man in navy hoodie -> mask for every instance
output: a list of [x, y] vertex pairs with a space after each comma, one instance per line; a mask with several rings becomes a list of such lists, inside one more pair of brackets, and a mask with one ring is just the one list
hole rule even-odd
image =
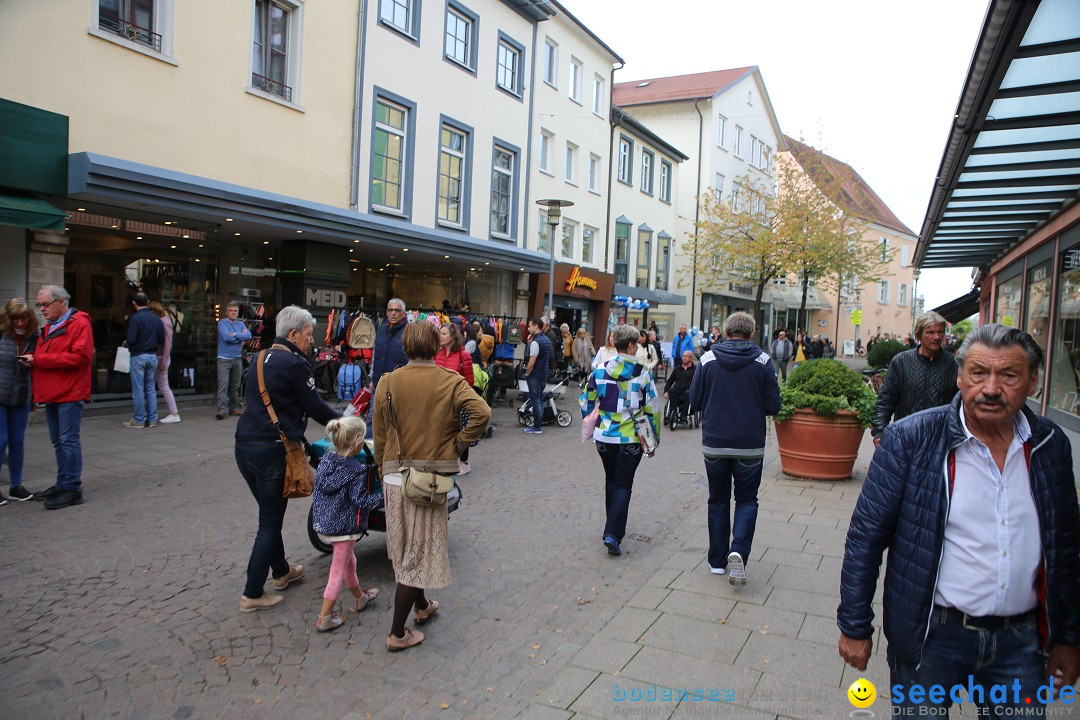
[[[757, 493], [761, 478], [766, 434], [766, 416], [776, 414], [780, 408], [780, 394], [776, 375], [769, 356], [751, 342], [757, 325], [748, 313], [736, 312], [729, 316], [724, 325], [724, 341], [713, 345], [701, 358], [701, 364], [694, 376], [690, 391], [690, 411], [702, 411], [702, 446], [709, 483], [708, 516], [709, 542], [708, 560], [712, 572], [719, 575], [728, 574], [730, 584], [738, 586], [746, 584], [745, 564], [751, 550], [758, 508]], [[733, 527], [730, 507], [733, 481], [735, 504]]]

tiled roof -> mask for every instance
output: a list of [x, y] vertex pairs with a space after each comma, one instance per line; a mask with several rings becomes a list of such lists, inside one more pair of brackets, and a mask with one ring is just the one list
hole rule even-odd
[[612, 101], [614, 105], [623, 107], [679, 100], [710, 98], [749, 74], [757, 70], [756, 66], [737, 68], [660, 78], [647, 79], [616, 83], [613, 88]]
[[851, 166], [790, 137], [785, 136], [787, 147], [793, 156], [816, 183], [838, 187], [842, 198], [835, 199], [847, 211], [861, 218], [875, 222], [883, 226], [915, 236], [913, 232], [900, 221], [880, 197]]

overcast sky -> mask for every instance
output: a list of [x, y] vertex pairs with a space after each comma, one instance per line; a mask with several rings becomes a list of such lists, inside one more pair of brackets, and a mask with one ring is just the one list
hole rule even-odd
[[[988, 4], [988, 0], [704, 0], [558, 0], [625, 61], [625, 68], [615, 73], [616, 82], [755, 65], [759, 66], [782, 131], [852, 165], [914, 234], [919, 234], [954, 113]], [[970, 268], [924, 271], [917, 287], [929, 310], [970, 290]]]

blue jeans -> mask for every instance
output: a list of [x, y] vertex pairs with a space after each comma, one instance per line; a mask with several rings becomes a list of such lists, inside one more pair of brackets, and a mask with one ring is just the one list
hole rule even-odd
[[80, 429], [84, 401], [45, 403], [46, 419], [57, 462], [57, 478], [55, 487], [59, 490], [68, 490], [82, 494], [81, 480], [82, 460], [81, 452]]
[[20, 406], [16, 405], [0, 405], [0, 462], [2, 462], [4, 451], [7, 450], [9, 461], [9, 468], [10, 484], [13, 489], [22, 485], [22, 475], [24, 460], [25, 436], [29, 414], [29, 403]]
[[130, 375], [134, 407], [133, 420], [137, 423], [142, 424], [148, 422], [156, 424], [158, 420], [157, 410], [156, 375], [158, 364], [158, 357], [152, 353], [146, 353], [130, 357]]
[[613, 535], [620, 543], [624, 537], [635, 472], [642, 459], [641, 447], [637, 442], [622, 444], [596, 442], [595, 444], [603, 465], [605, 474], [605, 496], [606, 520], [604, 535]]
[[[916, 670], [916, 663], [897, 658], [891, 650], [886, 653], [890, 669], [890, 687], [900, 684], [903, 691], [903, 702], [894, 704], [892, 717], [919, 717], [919, 707], [949, 708], [952, 703], [950, 690], [955, 685], [962, 685], [966, 694], [970, 684], [982, 686], [981, 694], [977, 688], [967, 700], [982, 708], [996, 708], [982, 713], [985, 717], [1024, 716], [1043, 716], [1044, 704], [1038, 697], [1037, 687], [1049, 683], [1044, 657], [1040, 651], [1037, 624], [1037, 613], [1032, 612], [1020, 623], [995, 630], [966, 629], [961, 620], [935, 605], [923, 651], [922, 661]], [[912, 684], [921, 684], [926, 690], [935, 685], [942, 685], [946, 694], [937, 705], [925, 696], [920, 702], [913, 702], [907, 693]], [[990, 697], [992, 685], [1006, 685], [1005, 702], [999, 703]], [[1020, 690], [1014, 697], [1014, 685], [1018, 681]], [[995, 710], [1000, 707], [1016, 710]]]
[[543, 402], [542, 398], [546, 383], [546, 377], [537, 377], [535, 373], [526, 378], [532, 410], [534, 415], [534, 422], [533, 427], [536, 429], [542, 429], [543, 412]]
[[[705, 458], [705, 465], [709, 484], [708, 515], [709, 544], [708, 561], [712, 568], [726, 568], [728, 553], [737, 551], [746, 563], [750, 554], [758, 510], [757, 492], [760, 484], [763, 462], [762, 458]], [[733, 480], [735, 505], [734, 516], [734, 525], [732, 525], [731, 501]]]
[[283, 495], [286, 463], [284, 446], [281, 442], [265, 441], [237, 440], [235, 444], [235, 456], [238, 467], [258, 505], [259, 511], [259, 523], [249, 560], [244, 595], [249, 598], [261, 597], [268, 572], [272, 569], [274, 577], [281, 577], [289, 572], [289, 566], [286, 559], [281, 532], [288, 501]]

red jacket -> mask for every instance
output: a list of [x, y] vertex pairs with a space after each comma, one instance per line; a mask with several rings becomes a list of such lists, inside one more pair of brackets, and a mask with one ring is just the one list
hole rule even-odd
[[94, 345], [90, 316], [84, 312], [74, 309], [64, 324], [46, 333], [49, 328], [48, 323], [43, 327], [34, 356], [32, 375], [33, 397], [35, 402], [58, 403], [62, 402], [89, 401], [91, 393], [91, 370]]
[[444, 348], [440, 348], [434, 358], [435, 364], [461, 374], [471, 387], [475, 384], [472, 359], [469, 354], [462, 349], [455, 353], [449, 355]]

